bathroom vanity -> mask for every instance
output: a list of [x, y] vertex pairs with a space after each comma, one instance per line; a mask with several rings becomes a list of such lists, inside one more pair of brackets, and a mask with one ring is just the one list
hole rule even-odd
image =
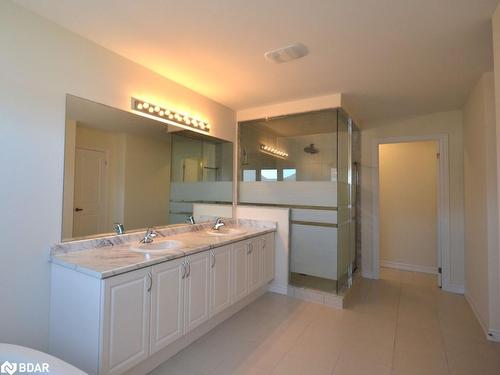
[[158, 235], [151, 244], [139, 244], [144, 232], [61, 243], [51, 249], [51, 293], [50, 350], [52, 354], [76, 366], [90, 374], [146, 373], [191, 343], [266, 291], [267, 285], [274, 277], [274, 244], [276, 227], [275, 223], [240, 219], [228, 220], [220, 232], [210, 230], [211, 224], [187, 225], [157, 229]]

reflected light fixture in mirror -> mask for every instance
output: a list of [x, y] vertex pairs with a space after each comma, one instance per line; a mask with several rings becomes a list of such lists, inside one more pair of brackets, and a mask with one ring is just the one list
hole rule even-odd
[[266, 144], [261, 144], [260, 146], [261, 152], [272, 155], [273, 156], [285, 159], [286, 158], [288, 157], [288, 153], [287, 153], [284, 151], [276, 148], [272, 146], [264, 145]]
[[206, 121], [200, 120], [172, 110], [167, 109], [145, 101], [134, 98], [132, 98], [132, 110], [136, 111], [149, 117], [154, 118], [175, 126], [179, 126], [193, 130], [201, 131], [206, 133], [210, 133], [210, 126]]

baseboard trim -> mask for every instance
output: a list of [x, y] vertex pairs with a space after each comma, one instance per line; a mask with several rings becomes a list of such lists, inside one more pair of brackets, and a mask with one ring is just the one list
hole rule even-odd
[[483, 320], [476, 306], [477, 306], [474, 300], [469, 293], [465, 292], [464, 296], [480, 325], [487, 339], [488, 340], [494, 342], [500, 342], [500, 331], [496, 330], [493, 330], [489, 329], [487, 325]]
[[464, 287], [463, 285], [455, 284], [445, 284], [443, 281], [442, 290], [444, 291], [453, 293], [458, 294], [464, 294]]
[[416, 265], [409, 264], [391, 261], [384, 260], [380, 260], [380, 265], [381, 267], [390, 268], [407, 271], [418, 272], [432, 274], [437, 274], [438, 272], [437, 268], [436, 267]]
[[288, 290], [287, 286], [271, 284], [268, 289], [269, 292], [271, 292], [279, 294], [286, 295], [288, 294]]
[[490, 341], [500, 343], [500, 330], [490, 330], [487, 334], [487, 339]]

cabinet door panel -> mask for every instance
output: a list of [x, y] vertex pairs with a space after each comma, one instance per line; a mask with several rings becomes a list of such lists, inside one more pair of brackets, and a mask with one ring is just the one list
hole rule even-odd
[[233, 246], [233, 282], [232, 280], [233, 288], [233, 303], [241, 299], [248, 294], [248, 253], [247, 255], [248, 247], [248, 242], [244, 241], [243, 242], [235, 243]]
[[249, 263], [249, 293], [250, 293], [257, 289], [262, 283], [262, 276], [263, 272], [262, 267], [262, 238], [257, 238], [252, 240], [250, 244]]
[[211, 288], [210, 309], [210, 317], [220, 312], [230, 306], [231, 302], [231, 270], [232, 266], [231, 262], [232, 258], [231, 246], [225, 246], [214, 249], [211, 255], [210, 290]]
[[210, 262], [210, 253], [207, 251], [188, 257], [189, 261], [188, 270], [185, 279], [185, 333], [190, 331], [207, 320], [209, 317], [209, 288], [210, 282], [209, 278]]
[[149, 327], [150, 305], [150, 294], [148, 290], [150, 283], [149, 273], [151, 269], [146, 268], [106, 279], [103, 283], [104, 287], [103, 328], [103, 346], [101, 372], [105, 374], [116, 374], [124, 372], [148, 357], [149, 353]]
[[184, 271], [182, 263], [184, 259], [178, 259], [173, 261], [167, 262], [154, 266], [152, 271], [153, 279], [151, 309], [151, 354], [157, 352], [183, 335], [183, 316], [184, 310], [183, 275]]
[[264, 283], [267, 283], [274, 279], [275, 269], [275, 250], [274, 239], [275, 233], [268, 233], [263, 238], [263, 253], [264, 265], [263, 270], [264, 276], [263, 274]]

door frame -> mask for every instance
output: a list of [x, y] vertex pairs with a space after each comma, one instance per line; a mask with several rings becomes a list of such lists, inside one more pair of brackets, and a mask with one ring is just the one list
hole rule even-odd
[[449, 174], [448, 134], [434, 134], [432, 135], [410, 136], [379, 138], [372, 140], [372, 185], [373, 189], [372, 204], [372, 263], [373, 277], [379, 280], [380, 260], [380, 243], [379, 222], [380, 218], [379, 209], [379, 145], [386, 144], [403, 143], [425, 141], [436, 141], [438, 145], [437, 192], [437, 267], [441, 269], [441, 275], [438, 274], [438, 285], [445, 290], [453, 291], [454, 289], [450, 280], [451, 272], [450, 245], [450, 207]]
[[[104, 209], [104, 225], [106, 225], [108, 221], [108, 186], [109, 170], [108, 170], [110, 155], [110, 151], [107, 149], [93, 146], [83, 145], [75, 145], [75, 157], [74, 180], [76, 175], [76, 157], [78, 149], [90, 151], [101, 152], [105, 154], [105, 172], [104, 185], [103, 187], [105, 200]], [[73, 214], [73, 224], [72, 233], [74, 233], [74, 211]], [[75, 206], [75, 200], [74, 202], [75, 192], [73, 195], [73, 209]], [[74, 190], [76, 186], [74, 183]]]

